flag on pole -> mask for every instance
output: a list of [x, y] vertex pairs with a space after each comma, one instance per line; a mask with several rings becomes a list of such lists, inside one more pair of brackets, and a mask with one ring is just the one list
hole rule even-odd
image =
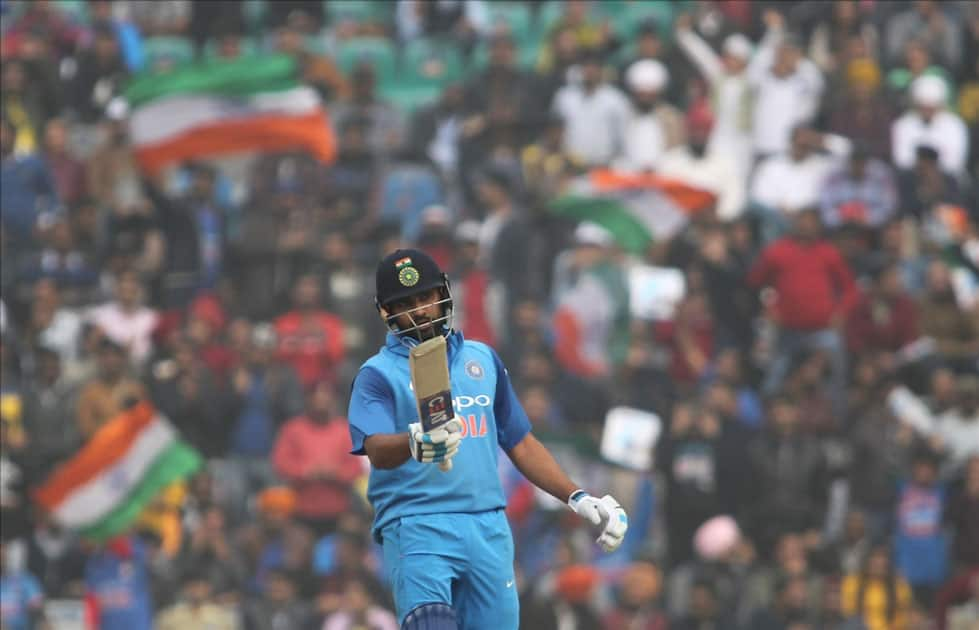
[[598, 168], [572, 182], [567, 193], [550, 204], [551, 210], [557, 214], [580, 220], [597, 223], [609, 231], [623, 250], [639, 255], [644, 254], [651, 243], [672, 237], [686, 225], [690, 216], [714, 204], [716, 199], [714, 194], [677, 180], [648, 173], [633, 174]]
[[131, 110], [129, 129], [138, 162], [145, 170], [152, 172], [184, 160], [256, 151], [305, 150], [321, 161], [330, 162], [335, 158], [336, 142], [318, 94], [311, 87], [300, 84], [297, 60], [285, 54], [263, 57], [249, 57], [232, 60], [214, 60], [186, 66], [165, 74], [142, 74], [126, 88], [125, 96]]
[[108, 539], [126, 530], [137, 518], [144, 508], [167, 485], [193, 474], [201, 466], [201, 458], [196, 451], [180, 441], [174, 428], [145, 401], [119, 414], [100, 429], [76, 455], [53, 472], [43, 485], [35, 491], [35, 500], [51, 513], [56, 522], [67, 528], [78, 531], [83, 537], [99, 541]]

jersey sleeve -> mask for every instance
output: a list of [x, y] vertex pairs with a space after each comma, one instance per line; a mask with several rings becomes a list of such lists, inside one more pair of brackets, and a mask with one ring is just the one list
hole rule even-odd
[[497, 378], [496, 390], [494, 400], [494, 413], [498, 431], [497, 437], [499, 446], [508, 452], [521, 441], [530, 431], [530, 422], [514, 390], [507, 371], [496, 352], [492, 352]]
[[382, 433], [396, 433], [396, 424], [394, 414], [394, 397], [387, 382], [374, 368], [368, 367], [362, 369], [355, 378], [352, 389], [348, 411], [348, 420], [352, 446], [351, 454], [365, 455], [364, 440], [371, 435]]

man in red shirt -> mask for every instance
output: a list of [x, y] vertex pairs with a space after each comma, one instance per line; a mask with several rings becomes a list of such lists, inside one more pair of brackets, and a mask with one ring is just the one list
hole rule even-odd
[[298, 279], [293, 290], [293, 309], [280, 317], [274, 322], [279, 344], [276, 358], [291, 365], [297, 373], [303, 386], [309, 388], [313, 383], [324, 379], [333, 384], [345, 354], [344, 327], [340, 319], [320, 308], [320, 290], [319, 279], [314, 274], [305, 274]]
[[822, 227], [817, 209], [807, 209], [795, 215], [792, 234], [777, 240], [764, 249], [748, 276], [748, 284], [754, 288], [772, 287], [775, 294], [774, 314], [779, 331], [775, 352], [762, 388], [768, 396], [778, 391], [795, 357], [804, 351], [821, 350], [829, 356], [831, 367], [831, 385], [835, 411], [840, 415], [843, 411], [846, 376], [846, 358], [842, 329], [847, 313], [858, 297], [851, 270], [836, 248], [822, 237]]
[[900, 266], [896, 263], [891, 263], [879, 270], [877, 281], [860, 298], [848, 316], [847, 327], [847, 345], [850, 353], [881, 352], [886, 365], [893, 367], [895, 353], [919, 338], [916, 306], [912, 298], [904, 289]]
[[336, 519], [350, 509], [353, 482], [365, 472], [358, 457], [350, 454], [352, 447], [346, 419], [336, 414], [333, 388], [329, 382], [320, 381], [312, 386], [307, 396], [307, 410], [305, 414], [289, 420], [280, 431], [272, 456], [274, 468], [281, 478], [289, 483], [297, 495], [296, 515], [320, 535], [334, 529]]

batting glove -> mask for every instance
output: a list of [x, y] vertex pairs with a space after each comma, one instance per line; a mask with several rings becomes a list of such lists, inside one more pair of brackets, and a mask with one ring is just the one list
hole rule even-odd
[[450, 470], [452, 466], [451, 461], [458, 451], [461, 440], [462, 420], [457, 416], [444, 425], [428, 432], [423, 431], [420, 421], [409, 425], [409, 441], [412, 457], [417, 461], [424, 463], [438, 463], [441, 470], [446, 471]]
[[596, 542], [607, 552], [615, 551], [621, 544], [628, 528], [628, 518], [626, 513], [617, 501], [610, 495], [606, 495], [600, 499], [595, 498], [583, 490], [579, 489], [572, 493], [568, 501], [568, 505], [574, 512], [602, 530]]

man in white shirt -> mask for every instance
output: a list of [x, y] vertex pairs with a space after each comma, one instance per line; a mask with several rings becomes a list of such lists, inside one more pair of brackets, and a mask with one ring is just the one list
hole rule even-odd
[[625, 127], [624, 146], [623, 154], [616, 164], [617, 168], [632, 171], [653, 171], [664, 153], [669, 149], [683, 143], [684, 132], [682, 119], [678, 109], [661, 100], [661, 95], [669, 83], [669, 74], [665, 66], [657, 60], [643, 59], [631, 64], [626, 73], [626, 81], [632, 97], [632, 110]]
[[791, 148], [789, 152], [767, 158], [760, 163], [754, 175], [750, 192], [750, 199], [763, 217], [762, 231], [766, 241], [772, 240], [782, 234], [788, 226], [790, 218], [802, 210], [818, 206], [823, 185], [830, 173], [849, 152], [850, 144], [845, 138], [819, 133], [807, 126], [799, 126], [791, 133]]
[[584, 54], [579, 68], [581, 73], [580, 82], [569, 83], [560, 89], [555, 96], [552, 108], [565, 122], [564, 144], [567, 152], [589, 166], [607, 165], [623, 151], [626, 123], [630, 109], [628, 100], [620, 90], [602, 80], [603, 64], [600, 53], [589, 51]]
[[721, 149], [716, 151], [710, 143], [714, 121], [707, 108], [693, 108], [686, 117], [686, 131], [688, 142], [668, 150], [661, 159], [658, 173], [664, 177], [676, 179], [695, 187], [714, 193], [717, 197], [716, 214], [722, 221], [731, 221], [741, 215], [745, 204], [745, 184], [731, 154]]
[[112, 342], [127, 348], [131, 362], [141, 366], [149, 356], [152, 349], [152, 334], [158, 322], [158, 316], [155, 311], [142, 305], [145, 290], [137, 271], [126, 270], [119, 273], [116, 278], [114, 290], [114, 300], [90, 309], [88, 320], [99, 328]]
[[948, 96], [948, 88], [944, 80], [934, 75], [922, 75], [912, 83], [910, 91], [913, 108], [896, 120], [892, 126], [892, 160], [899, 169], [908, 170], [914, 166], [918, 146], [929, 146], [937, 150], [942, 171], [959, 178], [965, 172], [968, 155], [968, 130], [962, 119], [956, 114], [945, 109]]
[[676, 24], [676, 41], [681, 50], [689, 57], [709, 84], [711, 105], [716, 117], [709, 144], [709, 152], [723, 151], [730, 155], [742, 178], [746, 181], [753, 157], [751, 129], [752, 121], [753, 97], [747, 77], [746, 69], [753, 52], [753, 45], [744, 35], [737, 33], [728, 36], [723, 42], [722, 57], [690, 27], [690, 16], [685, 14], [678, 17]]
[[799, 43], [794, 37], [787, 36], [784, 31], [784, 18], [775, 11], [767, 11], [764, 17], [768, 28], [756, 54], [747, 68], [748, 80], [755, 91], [752, 132], [755, 156], [770, 156], [787, 150], [792, 130], [799, 125], [810, 122], [817, 112], [824, 87], [824, 80], [817, 66], [803, 56]]

